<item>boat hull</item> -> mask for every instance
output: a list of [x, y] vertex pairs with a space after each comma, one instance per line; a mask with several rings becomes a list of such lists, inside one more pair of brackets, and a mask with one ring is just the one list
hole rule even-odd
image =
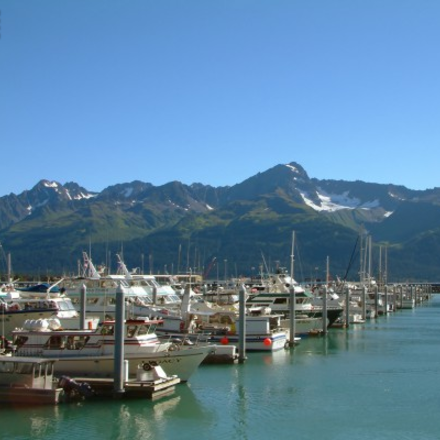
[[46, 389], [40, 389], [24, 387], [16, 387], [12, 386], [10, 387], [0, 387], [0, 403], [7, 404], [33, 405], [46, 405], [59, 403], [62, 391], [62, 388]]
[[[139, 365], [145, 363], [155, 363], [163, 368], [168, 376], [176, 375], [180, 378], [181, 382], [186, 382], [213, 349], [210, 345], [204, 345], [187, 347], [189, 346], [178, 347], [174, 350], [168, 351], [149, 353], [139, 353], [124, 356], [129, 366], [129, 377], [136, 377], [137, 370]], [[57, 376], [64, 375], [76, 377], [98, 377], [109, 378], [114, 376], [115, 361], [113, 355], [89, 356], [65, 356], [59, 351], [48, 350], [43, 352], [39, 355], [48, 358], [54, 357], [58, 360], [55, 366], [55, 373]]]
[[[284, 331], [268, 335], [246, 335], [245, 346], [245, 351], [267, 351], [272, 352], [284, 349], [287, 342], [287, 332]], [[235, 334], [234, 335], [228, 334], [226, 335], [212, 335], [211, 339], [210, 339], [213, 344], [234, 345], [239, 348], [240, 340], [239, 335]]]

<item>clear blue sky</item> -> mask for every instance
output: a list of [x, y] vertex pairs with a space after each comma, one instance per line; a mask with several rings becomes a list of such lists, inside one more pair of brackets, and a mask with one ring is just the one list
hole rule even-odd
[[188, 184], [198, 182], [215, 186], [233, 185], [274, 166], [295, 161], [303, 166], [310, 177], [401, 184], [413, 189], [440, 187], [440, 0], [15, 0], [0, 0], [1, 19], [0, 60], [0, 196], [32, 188], [41, 179], [76, 182], [90, 190], [99, 191], [110, 185], [138, 180], [159, 185], [175, 180]]

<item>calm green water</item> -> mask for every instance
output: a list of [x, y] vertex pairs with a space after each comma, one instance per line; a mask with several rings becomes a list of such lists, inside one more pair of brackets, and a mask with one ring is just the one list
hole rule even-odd
[[174, 395], [155, 401], [128, 401], [88, 402], [35, 409], [1, 408], [0, 439], [65, 439], [74, 440], [97, 439], [241, 439], [257, 440], [262, 439], [374, 439], [407, 440], [440, 439], [440, 297], [434, 297], [430, 302], [413, 310], [401, 311], [363, 325], [352, 326], [349, 330], [335, 329], [325, 338], [308, 338], [292, 351], [283, 351], [272, 354], [250, 354], [246, 363], [241, 365], [202, 366], [186, 385], [179, 385]]

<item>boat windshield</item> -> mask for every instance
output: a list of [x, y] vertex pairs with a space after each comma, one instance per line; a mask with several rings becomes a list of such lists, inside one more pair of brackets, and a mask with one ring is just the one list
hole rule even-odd
[[64, 299], [58, 302], [59, 308], [62, 311], [74, 311], [76, 310], [73, 305], [71, 300], [69, 299]]
[[154, 333], [156, 330], [157, 325], [155, 324], [142, 324], [144, 325], [139, 325], [138, 334], [139, 336], [144, 335], [151, 334], [149, 333]]

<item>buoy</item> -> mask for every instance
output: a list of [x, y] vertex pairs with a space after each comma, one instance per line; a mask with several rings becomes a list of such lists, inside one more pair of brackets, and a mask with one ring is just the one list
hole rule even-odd
[[269, 338], [265, 338], [263, 342], [265, 346], [270, 346], [272, 343], [271, 339]]
[[220, 340], [221, 344], [226, 345], [230, 342], [229, 341], [227, 337], [224, 337]]

